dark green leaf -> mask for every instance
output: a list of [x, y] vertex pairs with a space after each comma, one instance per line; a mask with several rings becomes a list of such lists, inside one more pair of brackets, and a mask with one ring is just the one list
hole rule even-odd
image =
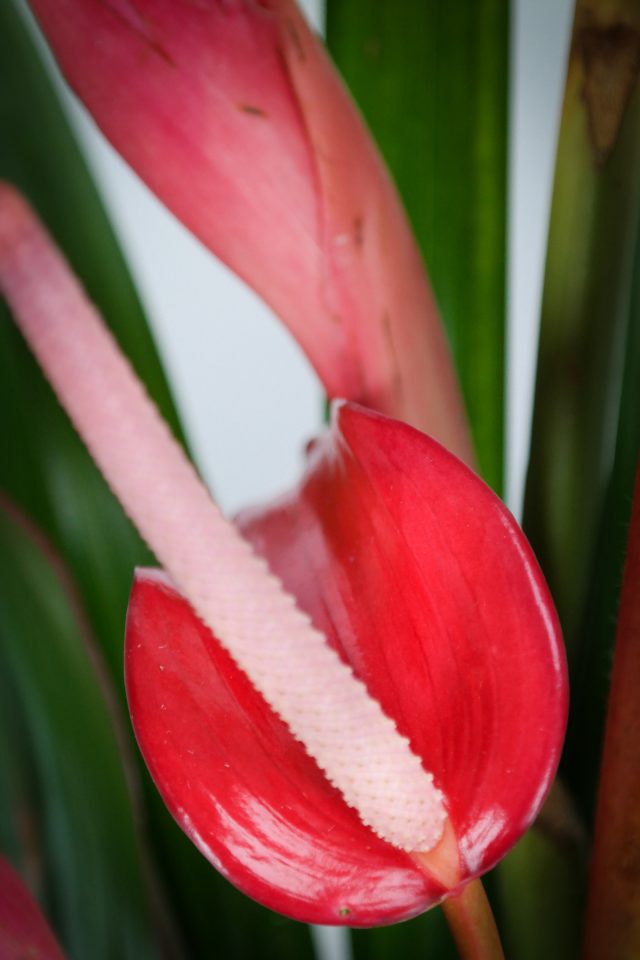
[[501, 487], [503, 466], [507, 96], [509, 0], [387, 0], [327, 0], [327, 33], [329, 46], [369, 124], [396, 179], [425, 258], [451, 342], [473, 430], [481, 472], [498, 491]]
[[[0, 463], [0, 486], [44, 532], [64, 558], [80, 595], [90, 623], [122, 697], [122, 648], [126, 605], [134, 566], [154, 562], [116, 503], [59, 407], [3, 307], [0, 303], [0, 402], [4, 448]], [[96, 192], [47, 75], [13, 0], [3, 0], [0, 6], [0, 176], [17, 184], [24, 191], [49, 227], [177, 436], [182, 436], [156, 352], [134, 290]], [[145, 774], [144, 789], [157, 857], [190, 956], [213, 956], [219, 949], [224, 957], [304, 958], [312, 952], [307, 928], [276, 918], [235, 891], [209, 866], [171, 820]], [[68, 856], [78, 858], [81, 852], [69, 846]]]
[[[121, 674], [122, 627], [133, 566], [151, 559], [124, 517], [41, 376], [4, 308], [0, 308], [0, 397], [5, 455], [0, 459], [0, 486], [42, 527], [65, 556], [79, 585], [96, 633], [117, 677]], [[12, 0], [0, 4], [0, 176], [20, 186], [56, 238], [174, 430], [179, 433], [176, 415], [159, 361], [134, 290], [96, 192], [42, 64]]]
[[531, 453], [525, 508], [525, 525], [555, 595], [570, 654], [576, 647], [592, 570], [605, 493], [612, 467], [626, 331], [628, 326], [637, 228], [640, 210], [640, 93], [637, 82], [640, 17], [638, 3], [618, 0], [605, 9], [591, 0], [579, 0], [574, 26], [555, 177], [542, 312], [542, 322]]
[[458, 954], [441, 909], [436, 907], [427, 913], [415, 919], [400, 924], [373, 930], [352, 930], [352, 947], [355, 960], [394, 960], [398, 958], [405, 960], [457, 960]]
[[13, 849], [29, 861], [38, 860], [43, 883], [42, 897], [46, 910], [70, 955], [79, 960], [100, 960], [114, 957], [142, 960], [159, 956], [148, 907], [140, 847], [135, 832], [132, 804], [112, 718], [91, 661], [85, 627], [52, 562], [25, 529], [0, 510], [0, 574], [3, 586], [0, 602], [0, 667], [4, 685], [12, 689], [13, 710], [5, 718], [4, 735], [20, 745], [34, 771], [30, 806], [12, 807], [17, 828]]
[[567, 773], [589, 819], [593, 816], [606, 712], [619, 598], [621, 587], [636, 468], [640, 454], [640, 228], [636, 240], [628, 329], [626, 335], [621, 396], [614, 461], [605, 496], [591, 571], [574, 672], [574, 693], [565, 764]]
[[614, 631], [638, 441], [638, 246], [640, 235], [640, 91], [637, 66], [640, 49], [640, 10], [634, 0], [616, 0], [605, 9], [589, 0], [577, 1], [557, 160], [546, 271], [531, 456], [525, 506], [525, 525], [554, 593], [565, 633], [572, 671], [571, 723], [562, 767], [582, 814], [592, 817]]
[[495, 874], [503, 902], [509, 903], [502, 917], [501, 929], [506, 956], [515, 960], [570, 960], [577, 957], [580, 944], [580, 919], [584, 898], [584, 867], [581, 860], [559, 848], [556, 842], [534, 829], [527, 834], [501, 864]]

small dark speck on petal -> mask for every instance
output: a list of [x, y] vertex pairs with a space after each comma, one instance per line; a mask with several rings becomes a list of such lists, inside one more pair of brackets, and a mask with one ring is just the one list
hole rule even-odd
[[265, 118], [267, 115], [264, 110], [257, 106], [250, 104], [242, 103], [238, 105], [238, 109], [243, 112], [249, 115]]
[[353, 235], [355, 244], [358, 249], [362, 249], [364, 242], [364, 224], [362, 216], [357, 216], [353, 222]]

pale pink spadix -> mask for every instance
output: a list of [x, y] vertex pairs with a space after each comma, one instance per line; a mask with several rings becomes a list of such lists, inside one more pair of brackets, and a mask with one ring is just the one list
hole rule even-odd
[[295, 602], [216, 505], [61, 256], [24, 201], [11, 188], [0, 184], [0, 285], [19, 326], [67, 412], [124, 509], [185, 597], [328, 777], [367, 825], [388, 842], [409, 851], [429, 851], [441, 840], [446, 819], [443, 795], [397, 728]]

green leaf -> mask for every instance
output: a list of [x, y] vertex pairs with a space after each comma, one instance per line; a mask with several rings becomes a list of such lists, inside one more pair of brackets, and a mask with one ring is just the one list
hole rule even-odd
[[[67, 565], [99, 645], [105, 655], [119, 694], [123, 698], [122, 649], [127, 600], [134, 566], [154, 561], [120, 509], [67, 420], [17, 332], [4, 306], [0, 303], [0, 408], [2, 412], [3, 455], [0, 459], [0, 487], [44, 531]], [[3, 0], [0, 6], [0, 176], [17, 184], [27, 195], [55, 237], [178, 438], [182, 436], [165, 379], [135, 291], [96, 192], [49, 79], [14, 0]], [[277, 918], [236, 891], [206, 862], [169, 817], [145, 771], [143, 789], [156, 852], [189, 956], [212, 956], [220, 949], [225, 957], [303, 958], [312, 954], [308, 928]], [[64, 752], [64, 743], [51, 749]], [[80, 856], [71, 847], [68, 856]]]
[[508, 903], [508, 910], [504, 911], [501, 928], [506, 956], [524, 960], [571, 960], [579, 956], [580, 936], [580, 917], [584, 900], [584, 864], [573, 852], [570, 856], [551, 838], [545, 836], [534, 828], [526, 834], [500, 865], [500, 869], [495, 873], [503, 901]]
[[496, 490], [501, 490], [503, 470], [507, 95], [509, 0], [377, 0], [327, 0], [327, 34], [329, 47], [365, 116], [396, 179], [426, 261], [453, 350], [471, 422], [481, 473]]
[[568, 776], [589, 820], [593, 818], [606, 713], [617, 616], [627, 544], [635, 475], [640, 452], [640, 224], [638, 224], [627, 332], [625, 342], [622, 384], [614, 461], [606, 490], [591, 571], [574, 670], [574, 691], [565, 762]]
[[136, 836], [131, 798], [110, 711], [91, 659], [91, 642], [78, 611], [75, 598], [68, 593], [52, 560], [19, 523], [0, 510], [0, 574], [3, 586], [0, 602], [0, 669], [5, 687], [12, 688], [12, 710], [6, 714], [3, 736], [20, 745], [33, 770], [30, 806], [12, 806], [17, 829], [12, 852], [34, 860], [28, 844], [40, 851], [44, 907], [70, 955], [81, 960], [107, 960], [112, 957], [134, 960], [160, 957], [149, 912], [140, 845]]
[[[570, 657], [572, 692], [568, 736], [561, 768], [580, 814], [589, 821], [593, 812], [613, 636], [639, 432], [638, 253], [640, 214], [640, 92], [637, 81], [640, 44], [640, 10], [633, 0], [615, 0], [607, 5], [591, 0], [577, 0], [558, 151], [547, 257], [531, 454], [525, 503], [525, 525], [556, 598]], [[540, 838], [532, 835], [533, 846], [522, 859], [522, 875], [535, 880], [528, 922], [516, 928], [523, 944], [536, 944], [540, 956], [573, 956], [562, 937], [573, 928], [580, 903], [565, 903], [556, 923], [544, 927], [550, 937], [534, 932], [546, 895], [554, 909], [564, 901], [569, 886], [583, 888], [584, 865], [572, 882], [564, 878], [571, 865], [561, 848], [540, 850]]]
[[576, 10], [557, 159], [542, 314], [542, 323], [531, 454], [525, 505], [525, 526], [551, 585], [565, 633], [572, 675], [572, 702], [563, 770], [582, 814], [589, 820], [593, 812], [614, 630], [639, 436], [638, 288], [640, 265], [640, 87], [638, 83], [638, 54], [640, 50], [640, 10], [633, 0], [615, 0], [605, 8], [591, 0], [579, 0]]
[[352, 930], [352, 950], [355, 960], [386, 960], [398, 958], [405, 960], [458, 960], [458, 954], [441, 908], [434, 908], [422, 916], [397, 925], [369, 930]]
[[[40, 374], [4, 308], [0, 306], [0, 397], [5, 454], [0, 461], [0, 486], [44, 529], [66, 558], [79, 585], [94, 628], [116, 676], [121, 674], [122, 627], [133, 566], [152, 560], [111, 495]], [[165, 379], [135, 291], [96, 192], [53, 89], [13, 0], [0, 4], [0, 176], [18, 185], [31, 201], [55, 237], [175, 432], [181, 435]]]
[[633, 0], [616, 0], [606, 6], [589, 0], [577, 3], [557, 159], [542, 310], [542, 322], [531, 453], [525, 507], [525, 525], [552, 588], [571, 655], [577, 646], [592, 571], [606, 488], [612, 467], [626, 331], [628, 326], [637, 228], [640, 211], [640, 92], [637, 81], [640, 17], [638, 6]]

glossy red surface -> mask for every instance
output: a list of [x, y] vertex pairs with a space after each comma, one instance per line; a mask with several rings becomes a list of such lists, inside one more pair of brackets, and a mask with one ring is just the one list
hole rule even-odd
[[[352, 405], [338, 407], [331, 430], [313, 445], [306, 473], [298, 489], [273, 504], [240, 517], [240, 526], [335, 647], [349, 660], [419, 755], [443, 792], [457, 838], [464, 880], [487, 870], [507, 851], [536, 816], [556, 769], [565, 725], [567, 701], [565, 660], [552, 603], [526, 540], [502, 504], [480, 480], [433, 441], [409, 427]], [[162, 575], [143, 571], [137, 576], [130, 604], [126, 645], [127, 691], [136, 733], [147, 764], [172, 814], [203, 852], [235, 885], [267, 906], [305, 921], [359, 925], [391, 922], [419, 913], [443, 896], [443, 889], [420, 873], [409, 857], [376, 837], [359, 820]]]
[[0, 856], [0, 960], [64, 960], [64, 956], [38, 906], [20, 877], [7, 860]]

